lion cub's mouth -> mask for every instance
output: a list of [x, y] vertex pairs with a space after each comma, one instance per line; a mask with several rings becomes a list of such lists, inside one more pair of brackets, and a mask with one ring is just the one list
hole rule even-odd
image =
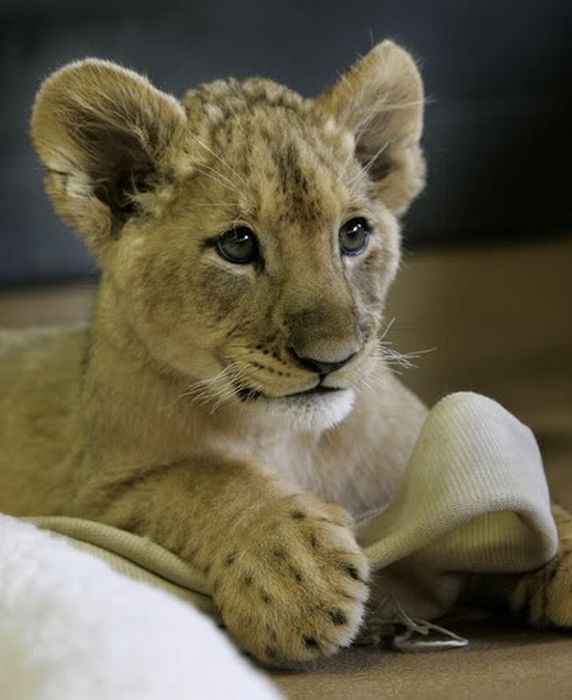
[[252, 401], [258, 399], [268, 399], [266, 400], [292, 398], [323, 395], [344, 390], [342, 387], [330, 387], [319, 384], [312, 388], [300, 392], [296, 392], [282, 395], [278, 397], [272, 397], [268, 396], [262, 392], [248, 387], [235, 387], [235, 391], [238, 398], [244, 402]]

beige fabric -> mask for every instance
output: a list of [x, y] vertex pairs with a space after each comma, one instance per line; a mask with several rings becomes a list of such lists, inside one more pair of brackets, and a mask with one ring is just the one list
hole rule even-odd
[[[518, 572], [534, 569], [550, 560], [556, 554], [558, 543], [539, 451], [531, 432], [494, 401], [473, 393], [457, 393], [444, 399], [432, 410], [422, 431], [397, 498], [385, 512], [364, 520], [359, 527], [358, 537], [371, 560], [376, 582], [377, 617], [384, 621], [396, 618], [396, 604], [414, 617], [430, 619], [447, 612], [456, 600], [463, 584], [463, 572]], [[62, 535], [105, 560], [116, 570], [131, 577], [166, 589], [192, 602], [205, 611], [214, 612], [205, 580], [200, 572], [170, 552], [146, 539], [98, 523], [66, 518], [34, 518], [32, 522]]]

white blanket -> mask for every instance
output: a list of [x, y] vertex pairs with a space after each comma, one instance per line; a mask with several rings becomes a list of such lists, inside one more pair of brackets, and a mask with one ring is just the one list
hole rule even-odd
[[[96, 700], [206, 698], [276, 698], [276, 692], [240, 657], [213, 623], [194, 608], [214, 612], [202, 574], [167, 551], [145, 539], [95, 523], [64, 518], [38, 518], [36, 524], [60, 533], [60, 538], [13, 518], [0, 515], [0, 697], [4, 700]], [[535, 569], [550, 560], [557, 552], [557, 537], [538, 448], [530, 430], [491, 399], [462, 392], [445, 398], [429, 414], [396, 499], [383, 513], [369, 517], [359, 525], [359, 538], [370, 558], [375, 575], [376, 617], [382, 622], [398, 617], [398, 609], [417, 617], [432, 618], [449, 610], [461, 589], [464, 571], [517, 572]]]
[[81, 551], [68, 542], [13, 518], [0, 515], [0, 699], [5, 700], [158, 700], [219, 699], [270, 700], [280, 696], [237, 650], [215, 624], [192, 606], [157, 588], [130, 579], [112, 570], [95, 556]]

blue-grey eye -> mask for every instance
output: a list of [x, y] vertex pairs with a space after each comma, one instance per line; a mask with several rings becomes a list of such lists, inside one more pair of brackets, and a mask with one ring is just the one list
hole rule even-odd
[[225, 232], [219, 236], [216, 242], [216, 248], [220, 256], [231, 263], [240, 264], [248, 264], [255, 261], [258, 257], [258, 245], [256, 237], [253, 231], [249, 228], [245, 226], [239, 226]]
[[343, 255], [354, 256], [359, 254], [364, 251], [367, 246], [371, 229], [367, 220], [362, 217], [357, 217], [349, 220], [340, 228], [339, 235], [339, 241], [340, 249]]

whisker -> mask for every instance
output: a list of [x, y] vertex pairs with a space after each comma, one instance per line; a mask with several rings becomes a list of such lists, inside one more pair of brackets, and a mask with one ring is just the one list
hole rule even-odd
[[226, 366], [214, 377], [193, 382], [187, 389], [178, 396], [174, 403], [179, 400], [188, 397], [193, 402], [199, 403], [206, 398], [210, 397], [212, 393], [217, 391], [217, 385], [226, 378], [227, 375], [232, 373], [235, 369], [234, 365], [239, 363], [231, 363]]
[[220, 156], [201, 139], [198, 136], [194, 135], [192, 137], [196, 143], [197, 143], [205, 149], [227, 168], [232, 173], [241, 180], [240, 174], [235, 170]]
[[225, 100], [225, 104], [232, 113], [235, 121], [238, 125], [245, 140], [248, 138], [243, 124], [239, 117], [237, 112], [232, 104], [231, 100]]
[[196, 170], [220, 185], [233, 192], [241, 198], [244, 194], [225, 176], [213, 167], [207, 165], [197, 166], [194, 166]]

